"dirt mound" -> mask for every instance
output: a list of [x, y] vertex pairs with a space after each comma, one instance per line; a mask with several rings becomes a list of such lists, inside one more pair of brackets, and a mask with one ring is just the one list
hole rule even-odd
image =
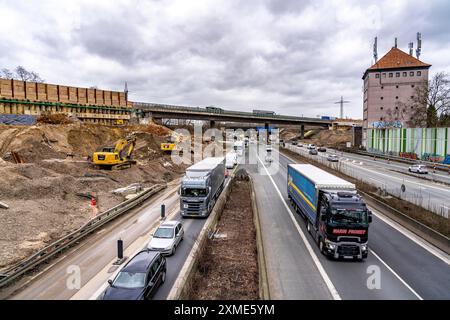
[[37, 118], [37, 123], [46, 124], [68, 124], [73, 122], [74, 121], [67, 116], [68, 115], [62, 114], [43, 114]]
[[[0, 200], [9, 205], [9, 209], [0, 209], [0, 224], [2, 228], [2, 235], [0, 239], [0, 270], [5, 269], [56, 239], [79, 227], [90, 219], [92, 212], [89, 199], [78, 194], [91, 194], [97, 197], [100, 212], [112, 207], [123, 201], [125, 196], [113, 194], [113, 190], [135, 183], [139, 183], [146, 187], [159, 183], [168, 182], [182, 175], [185, 169], [184, 165], [178, 166], [170, 161], [170, 157], [161, 153], [159, 145], [170, 130], [154, 125], [117, 127], [76, 123], [65, 125], [41, 124], [34, 126], [0, 126], [0, 175], [2, 179], [0, 186]], [[134, 157], [137, 163], [130, 168], [121, 170], [100, 170], [87, 161], [86, 157], [105, 146], [114, 145], [116, 141], [132, 132], [138, 137]], [[21, 164], [13, 164], [11, 152], [17, 152], [25, 163]]]

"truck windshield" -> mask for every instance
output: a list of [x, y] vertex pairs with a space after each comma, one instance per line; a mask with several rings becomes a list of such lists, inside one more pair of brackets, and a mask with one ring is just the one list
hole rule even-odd
[[339, 225], [344, 224], [368, 224], [368, 217], [367, 210], [363, 209], [355, 208], [332, 208], [331, 210], [330, 223]]
[[203, 197], [207, 195], [207, 192], [205, 188], [183, 188], [182, 191], [182, 196], [191, 197]]

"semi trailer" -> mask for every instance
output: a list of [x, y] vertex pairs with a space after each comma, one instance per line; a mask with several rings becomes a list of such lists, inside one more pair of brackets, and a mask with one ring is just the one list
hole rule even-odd
[[296, 211], [302, 215], [306, 222], [308, 232], [312, 235], [320, 250], [325, 255], [333, 258], [356, 259], [366, 259], [368, 254], [368, 235], [369, 225], [372, 221], [372, 216], [361, 196], [357, 192], [355, 185], [310, 164], [288, 164], [287, 187], [288, 197]]
[[223, 188], [225, 180], [225, 157], [208, 157], [188, 168], [181, 182], [180, 192], [180, 209], [182, 217], [206, 217], [210, 214], [219, 195]]

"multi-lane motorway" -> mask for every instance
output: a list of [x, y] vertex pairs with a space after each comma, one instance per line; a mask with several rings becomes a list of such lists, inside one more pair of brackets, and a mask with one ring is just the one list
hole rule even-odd
[[[286, 187], [287, 164], [295, 161], [274, 150], [278, 160], [269, 165], [279, 167], [274, 175], [267, 175], [269, 169], [261, 156], [257, 164], [242, 164], [250, 173], [255, 181], [256, 195], [260, 217], [271, 297], [275, 299], [450, 299], [450, 277], [449, 256], [425, 242], [388, 219], [374, 209], [374, 219], [369, 232], [369, 246], [371, 251], [367, 260], [362, 262], [350, 261], [332, 261], [321, 255], [311, 236], [307, 233], [303, 219], [295, 212], [287, 200]], [[146, 246], [152, 232], [159, 222], [160, 206], [163, 202], [170, 219], [181, 219], [179, 212], [178, 182], [174, 182], [163, 192], [144, 206], [109, 224], [55, 261], [46, 269], [29, 280], [27, 286], [10, 297], [14, 299], [96, 299], [104, 289], [108, 280], [119, 268], [112, 266], [116, 255], [116, 242], [120, 237], [125, 242], [125, 256], [130, 256]], [[154, 299], [166, 299], [203, 225], [205, 220], [184, 219], [185, 237], [175, 255], [167, 259], [168, 269], [166, 282], [158, 291]], [[81, 285], [79, 289], [66, 286], [72, 274], [67, 272], [74, 266], [80, 267]]]
[[[269, 287], [273, 298], [284, 299], [308, 299], [332, 297], [338, 299], [450, 299], [450, 271], [448, 255], [432, 247], [387, 219], [374, 209], [374, 220], [370, 227], [369, 236], [370, 253], [368, 259], [363, 262], [343, 261], [333, 261], [321, 255], [311, 236], [307, 233], [304, 221], [294, 210], [287, 200], [286, 186], [287, 176], [287, 164], [296, 162], [279, 153], [279, 171], [271, 176], [260, 174], [265, 171], [265, 163], [260, 161], [259, 165], [249, 169], [252, 173], [255, 182], [259, 212], [261, 217], [263, 239], [268, 268]], [[374, 270], [380, 274], [380, 289], [372, 288]], [[274, 161], [271, 165], [278, 164]]]

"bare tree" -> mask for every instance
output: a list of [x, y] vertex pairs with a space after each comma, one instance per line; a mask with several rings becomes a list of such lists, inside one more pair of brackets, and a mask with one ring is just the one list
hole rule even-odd
[[10, 69], [5, 68], [1, 70], [0, 77], [6, 79], [12, 79], [24, 81], [29, 81], [41, 83], [45, 81], [39, 76], [39, 74], [33, 71], [29, 71], [22, 66], [17, 66], [14, 71], [8, 70]]
[[12, 72], [8, 69], [7, 68], [3, 68], [1, 71], [0, 76], [1, 78], [8, 79], [13, 79], [14, 75], [13, 76], [13, 72]]
[[442, 115], [450, 114], [450, 82], [448, 74], [444, 72], [440, 72], [433, 77], [431, 81], [420, 84], [416, 86], [413, 96], [406, 102], [400, 102], [395, 105], [402, 110], [413, 109], [408, 126], [415, 127], [435, 126], [440, 125], [438, 118]]

